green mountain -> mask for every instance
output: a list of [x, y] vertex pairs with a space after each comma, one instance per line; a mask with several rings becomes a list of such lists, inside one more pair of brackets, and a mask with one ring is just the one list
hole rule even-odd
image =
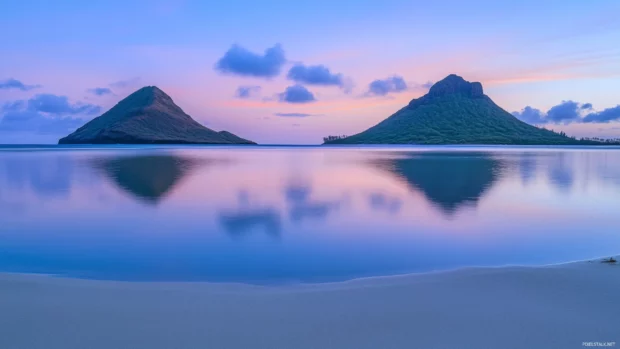
[[347, 137], [326, 139], [325, 144], [510, 144], [533, 145], [581, 144], [581, 142], [567, 136], [533, 126], [519, 120], [511, 114], [495, 104], [483, 91], [482, 85], [478, 82], [468, 82], [459, 76], [452, 74], [432, 86], [427, 94], [417, 99], [412, 100], [409, 104], [378, 124], [361, 133]]
[[140, 89], [119, 102], [107, 112], [87, 123], [68, 136], [59, 140], [59, 144], [255, 144], [226, 131], [217, 132], [206, 127], [197, 122], [176, 105], [168, 95], [155, 86], [148, 86]]

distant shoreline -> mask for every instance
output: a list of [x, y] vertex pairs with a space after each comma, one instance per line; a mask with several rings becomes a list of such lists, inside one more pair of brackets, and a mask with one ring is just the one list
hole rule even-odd
[[620, 144], [594, 144], [572, 145], [514, 145], [508, 144], [504, 145], [500, 144], [181, 144], [170, 144], [166, 143], [156, 144], [151, 143], [145, 144], [134, 143], [136, 144], [0, 144], [0, 149], [40, 148], [41, 149], [81, 149], [104, 148], [114, 148], [119, 149], [128, 148], [132, 149], [141, 148], [172, 148], [176, 147], [197, 148], [272, 148], [280, 147], [299, 148], [406, 148], [416, 149], [433, 148], [502, 148], [506, 149], [513, 148], [533, 149], [546, 148], [569, 149], [586, 149], [584, 148], [598, 149], [602, 148], [609, 149], [620, 149]]

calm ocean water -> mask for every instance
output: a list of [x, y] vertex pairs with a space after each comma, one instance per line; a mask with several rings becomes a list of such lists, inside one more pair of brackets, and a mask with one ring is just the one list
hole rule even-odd
[[0, 147], [0, 272], [32, 272], [98, 279], [270, 283], [338, 281], [359, 277], [442, 270], [469, 266], [532, 265], [564, 262], [618, 254], [620, 250], [620, 148], [457, 147], [374, 147], [352, 148], [299, 147], [161, 147], [118, 146], [114, 147]]

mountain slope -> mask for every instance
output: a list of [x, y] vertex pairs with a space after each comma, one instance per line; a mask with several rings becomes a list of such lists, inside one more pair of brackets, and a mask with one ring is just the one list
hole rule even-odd
[[171, 98], [156, 86], [147, 86], [133, 93], [121, 101], [108, 111], [84, 125], [68, 136], [59, 140], [59, 144], [153, 144], [157, 143], [178, 144], [255, 144], [252, 142], [244, 139], [225, 131], [217, 132], [205, 127], [194, 120], [175, 104]]
[[532, 126], [521, 121], [494, 103], [488, 96], [484, 95], [482, 85], [478, 82], [469, 82], [456, 75], [452, 74], [432, 86], [427, 94], [411, 101], [408, 105], [375, 126], [361, 133], [348, 137], [327, 141], [326, 144], [533, 144], [579, 144], [577, 140], [543, 129]]

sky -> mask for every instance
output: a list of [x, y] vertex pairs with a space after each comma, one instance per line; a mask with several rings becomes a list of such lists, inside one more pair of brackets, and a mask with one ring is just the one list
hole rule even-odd
[[356, 1], [274, 1], [229, 0], [224, 2], [180, 0], [86, 1], [45, 1], [23, 0], [0, 3], [0, 143], [52, 143], [104, 112], [138, 88], [154, 84], [167, 93], [184, 111], [209, 128], [228, 131], [263, 144], [319, 144], [326, 135], [351, 135], [369, 128], [427, 92], [430, 85], [452, 73], [483, 84], [484, 90], [497, 104], [527, 122], [579, 137], [620, 137], [620, 2], [616, 0], [459, 1], [455, 0], [415, 1], [410, 0]]

